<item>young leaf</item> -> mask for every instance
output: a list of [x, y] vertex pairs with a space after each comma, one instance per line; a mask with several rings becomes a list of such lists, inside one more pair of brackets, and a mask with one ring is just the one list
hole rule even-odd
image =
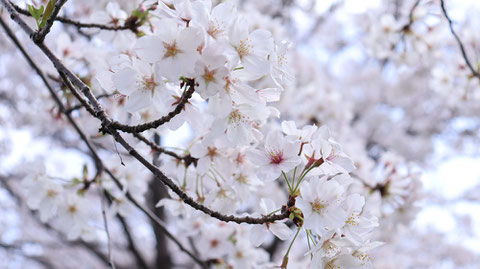
[[34, 17], [36, 20], [37, 18], [36, 13], [37, 15], [35, 7], [31, 5], [27, 5], [29, 11], [33, 18]]
[[45, 25], [48, 19], [51, 15], [54, 9], [55, 0], [50, 0], [47, 5], [43, 14], [41, 22], [39, 26], [39, 28], [43, 28]]
[[40, 29], [40, 22], [41, 18], [44, 8], [43, 4], [40, 8], [36, 8], [32, 5], [28, 5], [28, 9], [30, 13], [35, 20], [37, 24], [37, 25]]

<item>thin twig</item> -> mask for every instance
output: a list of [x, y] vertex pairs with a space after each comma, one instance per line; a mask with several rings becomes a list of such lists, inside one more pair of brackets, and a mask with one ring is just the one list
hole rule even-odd
[[137, 133], [132, 133], [132, 135], [147, 145], [154, 151], [168, 155], [180, 161], [184, 161], [185, 165], [187, 167], [191, 164], [196, 164], [198, 160], [198, 159], [193, 157], [189, 154], [182, 156], [181, 156], [176, 153], [172, 151], [167, 150], [159, 146], [146, 138], [141, 134]]
[[[85, 106], [84, 105], [80, 103], [80, 104], [73, 106], [67, 109], [67, 113], [72, 113], [72, 112], [80, 109]], [[108, 98], [116, 95], [114, 94], [101, 94], [95, 97], [99, 100], [104, 98]]]
[[106, 203], [105, 196], [102, 190], [99, 187], [99, 193], [101, 197], [101, 208], [103, 221], [106, 235], [107, 235], [107, 240], [108, 250], [109, 262], [112, 269], [116, 269], [116, 267], [114, 261], [112, 243], [111, 237], [109, 229], [108, 220], [106, 212], [107, 205]]
[[174, 110], [170, 112], [165, 116], [161, 117], [161, 118], [150, 122], [137, 125], [128, 125], [122, 124], [116, 121], [112, 122], [111, 127], [118, 130], [125, 132], [132, 133], [139, 133], [150, 129], [154, 129], [168, 122], [181, 112], [184, 108], [189, 99], [191, 98], [195, 90], [195, 80], [188, 80], [187, 85], [188, 89], [184, 91], [179, 101]]
[[[56, 16], [55, 20], [63, 23], [72, 25], [78, 28], [78, 29], [85, 28], [97, 28], [103, 30], [117, 31], [124, 30], [129, 30], [130, 26], [126, 25], [120, 26], [111, 26], [103, 24], [93, 23], [84, 23], [67, 18], [68, 17]], [[18, 13], [23, 14], [21, 15], [31, 16], [30, 12], [29, 11], [18, 6], [11, 2], [10, 3]]]
[[416, 1], [412, 7], [411, 8], [409, 14], [409, 20], [407, 24], [402, 27], [402, 31], [406, 31], [410, 30], [410, 28], [414, 22], [414, 13], [420, 2], [420, 0], [416, 0]]
[[466, 64], [474, 76], [480, 79], [480, 73], [476, 70], [475, 69], [471, 63], [468, 57], [464, 46], [460, 38], [453, 28], [453, 22], [447, 13], [445, 6], [444, 0], [441, 0], [441, 8], [444, 15], [448, 22], [450, 31], [456, 40], [461, 51], [462, 56], [464, 59]]
[[130, 232], [128, 225], [125, 219], [119, 214], [116, 215], [120, 222], [126, 236], [128, 242], [128, 246], [135, 258], [139, 267], [140, 268], [144, 269], [148, 269], [148, 266], [146, 262], [139, 251], [136, 247], [134, 242], [133, 237]]

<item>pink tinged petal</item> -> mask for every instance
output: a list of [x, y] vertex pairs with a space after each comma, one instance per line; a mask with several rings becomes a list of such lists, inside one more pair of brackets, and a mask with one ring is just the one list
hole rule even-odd
[[299, 158], [291, 158], [283, 160], [281, 164], [278, 165], [279, 169], [286, 173], [288, 172], [297, 166], [301, 161], [301, 157], [297, 157]]
[[327, 140], [322, 140], [320, 146], [321, 144], [321, 149], [320, 149], [322, 156], [324, 160], [329, 160], [329, 158], [332, 158], [334, 152], [333, 151], [333, 147], [330, 142], [326, 141]]
[[290, 135], [298, 135], [298, 130], [294, 121], [284, 121], [281, 123], [282, 129], [282, 130], [285, 134]]
[[325, 223], [326, 226], [330, 229], [335, 229], [344, 226], [345, 222], [348, 218], [346, 213], [342, 208], [334, 206], [335, 207], [329, 207], [327, 211], [324, 215]]
[[265, 153], [265, 152], [256, 149], [250, 150], [252, 151], [247, 152], [247, 156], [251, 162], [255, 164], [260, 166], [264, 166], [270, 163], [270, 161], [267, 157]]
[[329, 202], [333, 202], [345, 191], [344, 187], [339, 184], [338, 182], [332, 180], [328, 180], [324, 184], [320, 184], [316, 186], [316, 190], [322, 199], [323, 200], [325, 200]]
[[198, 160], [196, 169], [198, 174], [202, 175], [206, 173], [209, 169], [211, 165], [211, 162], [210, 157], [203, 157]]
[[357, 258], [351, 255], [347, 254], [340, 254], [336, 259], [334, 263], [334, 265], [339, 267], [340, 268], [356, 268], [362, 266], [362, 262]]
[[52, 198], [47, 198], [41, 201], [39, 208], [40, 218], [41, 222], [45, 222], [53, 216], [57, 207], [56, 201], [51, 199]]
[[311, 202], [309, 201], [313, 201], [317, 198], [317, 194], [315, 186], [311, 183], [309, 182], [303, 182], [301, 185], [300, 190], [302, 198], [306, 201]]
[[182, 30], [179, 35], [178, 39], [178, 43], [180, 50], [186, 53], [198, 52], [197, 51], [198, 47], [203, 43], [204, 39], [203, 33], [200, 28], [193, 27], [189, 27], [187, 28]]
[[112, 80], [117, 90], [121, 93], [127, 95], [129, 95], [137, 89], [137, 79], [136, 72], [134, 69], [130, 68], [126, 68], [116, 72], [112, 75]]
[[300, 149], [301, 143], [300, 141], [297, 141], [293, 142], [288, 142], [284, 144], [285, 152], [286, 156], [290, 156], [292, 158], [298, 159], [300, 160], [301, 158], [298, 154]]
[[280, 239], [283, 240], [287, 240], [290, 236], [292, 232], [292, 231], [285, 223], [281, 222], [274, 222], [276, 223], [271, 223], [269, 226], [269, 230], [276, 236]]
[[155, 71], [157, 75], [162, 76], [173, 82], [178, 81], [181, 75], [182, 71], [182, 69], [178, 61], [175, 61], [173, 57], [166, 57], [157, 62], [155, 66]]
[[267, 214], [271, 212], [272, 212], [277, 209], [273, 200], [271, 199], [266, 198], [262, 198], [260, 201], [260, 207], [262, 208], [263, 212]]
[[165, 49], [162, 45], [163, 41], [159, 36], [155, 35], [147, 35], [137, 40], [136, 46], [136, 52], [140, 59], [146, 62], [150, 63], [154, 63], [160, 61], [163, 57], [165, 53]]
[[356, 169], [356, 168], [353, 161], [349, 158], [344, 156], [336, 155], [330, 161], [338, 165], [344, 169], [348, 173]]
[[365, 204], [365, 197], [357, 193], [356, 193], [348, 196], [345, 202], [346, 207], [346, 211], [350, 213], [355, 212], [356, 212], [360, 213], [362, 209]]
[[284, 139], [282, 135], [278, 132], [272, 131], [267, 135], [265, 144], [265, 148], [267, 151], [268, 152], [270, 150], [281, 150], [283, 145], [281, 143], [283, 140]]
[[192, 157], [197, 158], [203, 157], [203, 156], [207, 155], [208, 151], [207, 147], [200, 143], [196, 143], [190, 150], [190, 153]]
[[296, 203], [295, 206], [302, 210], [303, 213], [305, 218], [309, 218], [312, 213], [312, 208], [309, 202], [308, 202], [303, 198], [301, 197], [296, 199]]
[[248, 144], [251, 140], [251, 136], [248, 131], [248, 130], [245, 125], [246, 124], [238, 123], [233, 123], [235, 124], [230, 124], [228, 128], [227, 129], [227, 139], [234, 144], [239, 145], [244, 145]]
[[256, 247], [260, 246], [265, 240], [268, 234], [266, 225], [254, 225], [250, 231], [250, 235], [249, 237], [252, 244]]
[[278, 88], [267, 88], [259, 90], [258, 91], [258, 92], [261, 98], [264, 99], [265, 102], [276, 102], [280, 100], [280, 95], [281, 97], [282, 90]]
[[312, 137], [315, 138], [320, 138], [324, 140], [328, 140], [330, 137], [330, 132], [329, 130], [326, 126], [322, 126], [318, 128], [318, 129]]
[[252, 44], [254, 48], [254, 53], [259, 56], [262, 57], [266, 58], [273, 50], [273, 45], [274, 47], [272, 36], [270, 32], [266, 30], [260, 29], [258, 29], [250, 33], [249, 37], [252, 41]]
[[260, 179], [265, 182], [270, 182], [275, 180], [281, 175], [281, 171], [277, 166], [269, 165], [265, 165], [267, 166], [262, 166], [262, 168], [259, 173], [260, 175]]
[[245, 40], [248, 36], [248, 21], [247, 21], [243, 18], [237, 18], [237, 19], [233, 25], [229, 32], [229, 38], [232, 43], [235, 47], [239, 45], [241, 40]]
[[250, 79], [257, 79], [263, 76], [269, 72], [270, 68], [270, 63], [265, 56], [265, 58], [264, 58], [260, 56], [253, 55], [249, 55], [242, 58], [242, 63], [245, 68], [244, 70], [250, 75]]
[[320, 215], [316, 213], [312, 213], [309, 218], [305, 218], [304, 226], [308, 229], [311, 229], [316, 233], [321, 236], [323, 236], [326, 232], [324, 220], [323, 216]]
[[211, 19], [221, 25], [227, 27], [231, 23], [232, 19], [236, 17], [236, 7], [232, 3], [226, 2], [218, 5], [214, 7], [211, 13]]
[[176, 19], [167, 18], [161, 20], [160, 25], [162, 25], [162, 27], [156, 28], [155, 34], [156, 34], [160, 37], [162, 41], [169, 43], [170, 43], [175, 40], [178, 36], [179, 30], [180, 28], [178, 24]]
[[270, 112], [270, 117], [280, 118], [280, 112], [277, 108], [270, 106], [268, 108]]
[[183, 116], [184, 114], [182, 111], [180, 114], [173, 118], [168, 122], [168, 128], [173, 131], [174, 131], [180, 128], [185, 122], [185, 117]]
[[125, 106], [125, 110], [131, 113], [137, 112], [138, 111], [151, 105], [152, 101], [151, 94], [151, 92], [140, 90], [141, 91], [137, 91], [130, 95], [130, 96], [127, 101]]

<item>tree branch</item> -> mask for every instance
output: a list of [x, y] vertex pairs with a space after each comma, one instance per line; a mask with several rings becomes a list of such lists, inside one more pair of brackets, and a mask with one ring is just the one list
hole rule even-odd
[[192, 96], [195, 90], [195, 81], [191, 79], [188, 79], [186, 84], [187, 84], [188, 89], [184, 91], [180, 100], [175, 109], [159, 119], [146, 123], [132, 126], [128, 125], [122, 124], [114, 120], [110, 126], [111, 127], [124, 132], [133, 133], [139, 133], [150, 129], [154, 129], [168, 122], [181, 112], [188, 101]]
[[[66, 112], [70, 114], [71, 113], [74, 111], [81, 109], [82, 107], [86, 107], [81, 103], [80, 104], [73, 106], [69, 108], [68, 108]], [[108, 98], [113, 96], [116, 94], [101, 94], [95, 97], [99, 100], [104, 98]]]
[[128, 243], [128, 248], [135, 258], [138, 268], [147, 269], [149, 268], [146, 262], [139, 251], [136, 247], [127, 222], [126, 221], [121, 215], [117, 214], [117, 217], [120, 222], [126, 236]]
[[453, 28], [453, 22], [449, 16], [445, 7], [445, 3], [444, 0], [441, 0], [441, 8], [444, 15], [448, 22], [450, 31], [456, 40], [460, 49], [462, 56], [464, 59], [466, 64], [474, 76], [480, 79], [480, 73], [476, 70], [475, 69], [471, 63], [466, 53], [465, 47], [464, 46], [460, 38]]
[[180, 161], [184, 161], [186, 167], [187, 166], [188, 167], [192, 163], [196, 165], [198, 159], [193, 157], [189, 154], [185, 155], [186, 156], [181, 156], [176, 153], [172, 151], [167, 150], [159, 146], [146, 138], [141, 134], [137, 133], [132, 133], [132, 135], [140, 140], [150, 147], [153, 151], [164, 154], [168, 155]]

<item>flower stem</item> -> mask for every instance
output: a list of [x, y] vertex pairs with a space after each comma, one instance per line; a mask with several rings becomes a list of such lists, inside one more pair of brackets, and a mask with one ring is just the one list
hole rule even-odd
[[273, 215], [274, 214], [280, 211], [281, 209], [282, 208], [275, 210], [267, 214], [267, 216]]
[[301, 229], [301, 227], [299, 227], [298, 226], [297, 231], [291, 243], [290, 244], [288, 249], [285, 255], [284, 256], [283, 261], [284, 259], [284, 264], [282, 264], [282, 269], [286, 269], [287, 267], [288, 259], [289, 253]]
[[288, 186], [290, 193], [293, 194], [292, 190], [292, 186], [291, 186], [285, 173], [282, 171], [282, 174]]
[[292, 193], [294, 194], [298, 189], [300, 185], [300, 184], [308, 173], [314, 168], [312, 167], [311, 167], [306, 170], [306, 171], [304, 170], [301, 175], [299, 179], [299, 180], [295, 186], [295, 188], [294, 188]]

